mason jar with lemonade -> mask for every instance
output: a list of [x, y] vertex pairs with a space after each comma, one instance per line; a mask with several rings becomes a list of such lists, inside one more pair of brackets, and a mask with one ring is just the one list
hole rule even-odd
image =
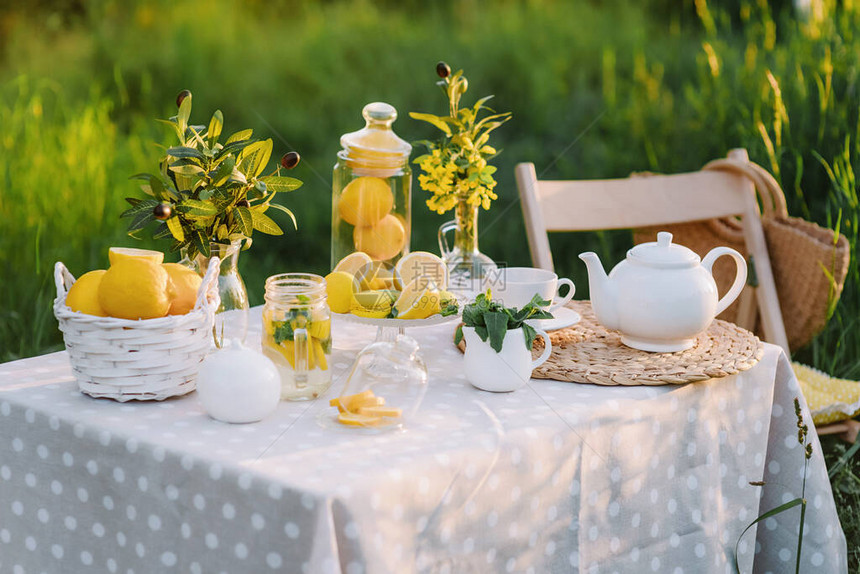
[[303, 400], [317, 398], [327, 390], [331, 383], [330, 357], [331, 353], [331, 319], [326, 297], [326, 281], [318, 275], [302, 273], [287, 273], [268, 277], [265, 286], [265, 301], [262, 320], [263, 325], [262, 342], [263, 353], [274, 362], [281, 379], [281, 398], [288, 400]]

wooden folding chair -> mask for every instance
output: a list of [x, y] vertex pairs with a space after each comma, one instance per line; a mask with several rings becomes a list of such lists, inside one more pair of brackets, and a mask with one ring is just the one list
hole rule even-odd
[[[747, 251], [753, 256], [758, 286], [755, 290], [755, 298], [762, 321], [765, 340], [780, 346], [789, 354], [789, 350], [754, 187], [750, 180], [738, 174], [711, 170], [679, 174], [604, 180], [556, 181], [538, 180], [533, 163], [521, 163], [515, 168], [533, 266], [553, 270], [553, 264], [547, 232], [570, 231], [589, 231], [609, 229], [631, 229], [740, 215]], [[747, 286], [742, 294], [739, 325], [752, 330], [755, 318], [753, 298]], [[728, 156], [732, 160], [749, 161], [746, 149], [731, 150]]]

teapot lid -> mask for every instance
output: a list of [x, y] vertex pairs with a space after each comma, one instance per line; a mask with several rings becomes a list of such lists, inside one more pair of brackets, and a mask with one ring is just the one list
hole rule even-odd
[[673, 235], [669, 232], [658, 232], [656, 242], [643, 243], [630, 249], [627, 254], [627, 258], [644, 265], [661, 268], [679, 268], [696, 266], [701, 262], [700, 258], [695, 252], [684, 246], [672, 243]]

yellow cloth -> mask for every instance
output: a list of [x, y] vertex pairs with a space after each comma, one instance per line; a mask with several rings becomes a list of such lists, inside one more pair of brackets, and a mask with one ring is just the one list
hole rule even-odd
[[836, 379], [820, 371], [793, 361], [793, 368], [816, 425], [828, 424], [850, 418], [860, 413], [860, 382], [843, 379]]

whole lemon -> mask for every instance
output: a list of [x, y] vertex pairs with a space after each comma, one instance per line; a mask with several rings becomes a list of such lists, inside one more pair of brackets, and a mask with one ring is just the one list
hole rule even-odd
[[327, 301], [331, 311], [337, 313], [349, 313], [352, 306], [355, 302], [355, 298], [354, 294], [357, 289], [358, 283], [352, 274], [341, 271], [335, 271], [326, 276]]
[[389, 213], [373, 226], [363, 226], [354, 228], [353, 237], [356, 249], [363, 251], [376, 260], [387, 260], [397, 255], [402, 249], [406, 241], [406, 232], [401, 220]]
[[167, 271], [160, 265], [148, 260], [131, 258], [119, 261], [111, 266], [103, 276], [98, 291], [99, 302], [106, 313], [113, 317], [128, 319], [146, 319], [166, 316], [170, 308], [172, 297], [169, 287], [169, 276]]
[[168, 311], [168, 315], [182, 315], [187, 313], [193, 309], [196, 302], [198, 291], [201, 285], [202, 279], [196, 272], [189, 268], [178, 263], [165, 263], [161, 266], [167, 271], [174, 295], [172, 302]]
[[356, 226], [368, 226], [376, 224], [391, 211], [394, 201], [393, 195], [390, 187], [385, 180], [375, 177], [366, 176], [357, 178], [349, 183], [344, 189], [338, 203], [338, 208], [341, 218], [350, 224]]
[[103, 317], [108, 315], [99, 304], [98, 291], [103, 275], [107, 272], [104, 270], [93, 270], [79, 277], [69, 290], [66, 299], [66, 305], [74, 311], [80, 312], [91, 315]]

